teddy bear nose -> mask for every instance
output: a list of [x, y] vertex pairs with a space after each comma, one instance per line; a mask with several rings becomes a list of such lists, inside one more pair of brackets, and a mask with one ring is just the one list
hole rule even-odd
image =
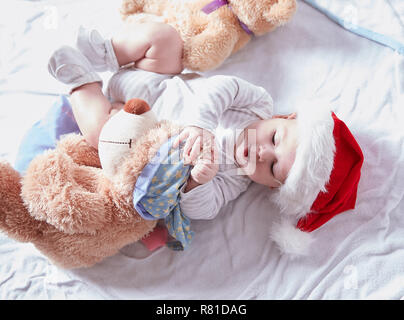
[[147, 112], [147, 111], [151, 110], [151, 109], [147, 102], [141, 99], [137, 98], [133, 98], [133, 99], [128, 100], [125, 105], [124, 108], [125, 111], [132, 114], [140, 115]]

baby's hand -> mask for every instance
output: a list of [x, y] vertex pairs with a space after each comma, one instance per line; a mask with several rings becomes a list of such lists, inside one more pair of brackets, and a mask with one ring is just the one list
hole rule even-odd
[[184, 163], [195, 165], [191, 171], [191, 177], [196, 183], [201, 184], [209, 182], [217, 174], [219, 166], [217, 162], [218, 158], [218, 151], [216, 145], [214, 136], [210, 131], [194, 126], [189, 126], [184, 129], [176, 139], [173, 144], [174, 148], [178, 146], [182, 141], [186, 139], [186, 143], [183, 150]]
[[217, 173], [219, 168], [219, 165], [213, 161], [208, 159], [204, 159], [202, 158], [197, 160], [195, 165], [191, 171], [191, 177], [196, 183], [200, 184], [204, 184], [212, 180]]
[[183, 158], [185, 164], [193, 164], [194, 166], [196, 160], [200, 157], [201, 153], [205, 153], [205, 159], [208, 159], [210, 154], [214, 153], [215, 149], [215, 140], [214, 136], [210, 131], [194, 126], [185, 127], [175, 140], [172, 147], [176, 148], [182, 141], [186, 139], [185, 145], [183, 149]]

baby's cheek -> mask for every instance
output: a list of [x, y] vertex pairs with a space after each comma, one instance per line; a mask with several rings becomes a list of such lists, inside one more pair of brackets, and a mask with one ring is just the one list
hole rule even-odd
[[250, 168], [251, 172], [251, 173], [246, 175], [254, 182], [262, 185], [271, 186], [273, 185], [272, 177], [270, 176], [268, 172], [266, 172], [267, 168], [262, 166], [258, 164], [258, 165], [255, 166]]
[[260, 180], [259, 172], [258, 172], [256, 164], [254, 163], [249, 162], [247, 166], [244, 168], [243, 169], [244, 172], [252, 181], [257, 182]]

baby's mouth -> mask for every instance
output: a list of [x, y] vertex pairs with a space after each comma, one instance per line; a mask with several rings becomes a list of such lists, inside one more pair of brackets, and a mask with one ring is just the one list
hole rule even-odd
[[[243, 167], [247, 166], [248, 163], [250, 158], [251, 152], [251, 146], [245, 146], [243, 150], [242, 157], [240, 157], [239, 161], [238, 162], [239, 166], [243, 168]], [[239, 155], [241, 156], [241, 154]]]
[[240, 168], [242, 168], [247, 165], [248, 159], [248, 147], [244, 146], [244, 148], [242, 152], [238, 153], [237, 147], [236, 149], [235, 147], [234, 156], [235, 161], [236, 165]]
[[256, 163], [258, 158], [257, 151], [257, 146], [253, 144], [250, 144], [249, 146], [244, 149], [244, 161], [247, 163]]

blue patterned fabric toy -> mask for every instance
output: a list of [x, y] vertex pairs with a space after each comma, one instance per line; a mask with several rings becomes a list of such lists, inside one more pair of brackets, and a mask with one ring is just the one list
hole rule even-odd
[[180, 190], [188, 178], [191, 169], [191, 165], [184, 165], [183, 161], [180, 157], [182, 146], [175, 148], [171, 147], [176, 136], [172, 136], [166, 143], [162, 145], [154, 157], [145, 167], [142, 171], [136, 182], [133, 194], [133, 203], [136, 210], [144, 219], [149, 220], [164, 219], [165, 223], [170, 235], [177, 240], [175, 241], [167, 242], [167, 246], [175, 250], [183, 250], [188, 247], [193, 236], [193, 232], [190, 229], [190, 222], [188, 218], [182, 214], [179, 203], [180, 199]]

